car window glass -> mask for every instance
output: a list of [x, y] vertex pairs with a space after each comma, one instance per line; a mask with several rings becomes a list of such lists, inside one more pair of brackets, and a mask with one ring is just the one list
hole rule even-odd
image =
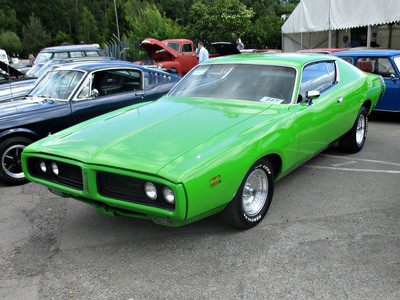
[[325, 90], [331, 86], [335, 81], [335, 68], [333, 62], [318, 62], [320, 63], [315, 63], [307, 66], [303, 69], [300, 90], [300, 94], [304, 100], [305, 97], [305, 92], [312, 90], [321, 91]]
[[[127, 69], [118, 69], [116, 70], [110, 70], [95, 72], [92, 76], [92, 81], [91, 91], [95, 89], [99, 93], [95, 96], [102, 96], [134, 91], [143, 89], [142, 84], [142, 75], [141, 71], [137, 70]], [[79, 94], [78, 98], [83, 98], [89, 96], [90, 92], [84, 91], [85, 87], [83, 87], [81, 94]]]
[[56, 70], [49, 73], [34, 89], [30, 94], [31, 96], [36, 97], [43, 97], [61, 100], [68, 100], [72, 93], [77, 87], [84, 74], [83, 72], [68, 70]]
[[91, 57], [96, 57], [100, 56], [98, 52], [96, 51], [85, 51], [86, 56]]
[[53, 57], [54, 59], [61, 58], [68, 58], [68, 53], [66, 52], [56, 52], [55, 54], [54, 52], [54, 57]]
[[376, 67], [375, 73], [380, 75], [383, 77], [390, 77], [390, 75], [395, 73], [394, 68], [388, 58], [378, 58], [377, 62]]
[[184, 77], [180, 83], [170, 92], [169, 96], [182, 97], [200, 97], [214, 99], [226, 99], [256, 101], [265, 103], [282, 104], [287, 104], [291, 103], [296, 75], [295, 68], [264, 65], [249, 65], [241, 64], [219, 65], [215, 65], [199, 65], [194, 70]]
[[53, 53], [47, 52], [40, 52], [36, 58], [35, 60], [35, 64], [37, 64], [42, 63], [42, 64], [46, 62], [52, 58]]
[[193, 52], [192, 45], [190, 44], [184, 44], [182, 50], [182, 52]]
[[398, 71], [399, 69], [400, 71], [400, 56], [396, 56], [398, 57], [394, 57], [394, 61]]
[[162, 42], [173, 49], [178, 52], [179, 52], [180, 46], [180, 44], [176, 42]]
[[339, 57], [342, 59], [346, 61], [351, 64], [353, 64], [353, 58], [351, 57]]
[[83, 51], [72, 51], [74, 52], [70, 52], [70, 56], [71, 58], [82, 57], [84, 56], [82, 52]]

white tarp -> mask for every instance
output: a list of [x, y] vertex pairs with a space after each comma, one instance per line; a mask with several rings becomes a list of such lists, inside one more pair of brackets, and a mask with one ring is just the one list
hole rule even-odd
[[282, 33], [286, 34], [290, 33], [311, 32], [346, 29], [372, 25], [385, 24], [400, 21], [400, 0], [302, 0], [282, 27]]

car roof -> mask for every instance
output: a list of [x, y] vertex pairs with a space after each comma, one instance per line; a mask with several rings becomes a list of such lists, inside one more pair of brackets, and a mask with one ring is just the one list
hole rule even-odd
[[350, 50], [345, 52], [341, 52], [333, 53], [331, 54], [340, 57], [357, 57], [368, 56], [372, 57], [389, 56], [395, 56], [400, 55], [400, 50], [384, 49], [381, 49], [377, 50]]
[[139, 69], [144, 71], [146, 70], [150, 70], [154, 72], [166, 73], [156, 69], [149, 69], [140, 65], [135, 64], [132, 62], [116, 60], [107, 60], [105, 61], [94, 61], [76, 62], [65, 64], [60, 65], [56, 70], [76, 70], [88, 72], [92, 72], [97, 70], [113, 68], [132, 68]]
[[75, 45], [56, 46], [44, 48], [39, 52], [63, 52], [70, 51], [89, 50], [101, 50], [99, 44], [79, 44]]
[[268, 52], [263, 52], [259, 53], [254, 53], [235, 55], [230, 55], [222, 57], [213, 58], [202, 63], [202, 64], [225, 63], [233, 63], [266, 64], [277, 65], [301, 67], [308, 62], [333, 60], [336, 58], [324, 54], [306, 53], [290, 53]]

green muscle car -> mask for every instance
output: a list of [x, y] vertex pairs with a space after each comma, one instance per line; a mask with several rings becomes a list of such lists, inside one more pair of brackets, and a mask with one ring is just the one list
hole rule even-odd
[[384, 93], [386, 88], [381, 76], [364, 72], [337, 57], [314, 54], [249, 54], [211, 59], [195, 67], [165, 96], [154, 102], [133, 105], [89, 120], [47, 137], [25, 148], [22, 155], [22, 165], [27, 179], [46, 186], [57, 195], [72, 198], [94, 206], [98, 211], [111, 216], [121, 215], [152, 220], [158, 224], [174, 227], [184, 225], [217, 213], [229, 224], [240, 229], [249, 229], [263, 220], [271, 203], [275, 182], [337, 141], [344, 151], [356, 153], [362, 149], [367, 136], [368, 116]]

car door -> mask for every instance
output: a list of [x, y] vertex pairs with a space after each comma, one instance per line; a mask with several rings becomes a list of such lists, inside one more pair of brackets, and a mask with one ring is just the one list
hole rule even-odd
[[[400, 102], [399, 97], [400, 89], [399, 70], [395, 67], [397, 66], [388, 59], [390, 58], [375, 58], [373, 61], [374, 70], [372, 70], [373, 73], [378, 74], [382, 76], [386, 85], [386, 90], [384, 95], [375, 108], [376, 110], [395, 111], [400, 111]], [[396, 58], [399, 60], [400, 58]], [[400, 66], [400, 60], [399, 63]]]
[[[299, 134], [299, 145], [298, 160], [303, 161], [307, 160], [317, 152], [324, 148], [344, 133], [343, 128], [352, 124], [355, 120], [346, 120], [344, 112], [343, 102], [349, 101], [345, 96], [346, 90], [338, 88], [338, 75], [336, 65], [334, 61], [327, 61], [309, 64], [303, 68], [299, 92], [298, 104], [289, 109], [296, 114]], [[316, 99], [308, 101], [305, 97], [307, 91], [320, 91], [320, 96]]]
[[191, 43], [186, 43], [182, 45], [182, 53], [181, 60], [182, 72], [185, 73], [189, 72], [192, 68], [198, 64], [198, 59]]
[[105, 113], [130, 105], [141, 102], [147, 101], [147, 96], [143, 88], [143, 75], [141, 70], [124, 68], [115, 68], [93, 72], [84, 83], [72, 102], [72, 117], [74, 123], [78, 123]]

